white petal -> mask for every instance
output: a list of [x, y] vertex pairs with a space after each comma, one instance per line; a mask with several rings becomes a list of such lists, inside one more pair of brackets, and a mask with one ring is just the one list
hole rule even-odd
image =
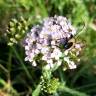
[[75, 63], [72, 61], [71, 61], [69, 65], [68, 63], [69, 68], [71, 69], [75, 69], [77, 67]]
[[38, 65], [37, 64], [34, 60], [32, 63], [32, 67], [33, 65], [34, 67]]

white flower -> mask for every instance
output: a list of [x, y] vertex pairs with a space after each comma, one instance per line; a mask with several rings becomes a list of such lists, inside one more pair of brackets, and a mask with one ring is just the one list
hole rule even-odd
[[28, 57], [25, 57], [25, 61], [29, 61]]
[[47, 63], [51, 65], [49, 66], [53, 66], [53, 62], [52, 59], [47, 60]]
[[62, 52], [57, 48], [56, 47], [53, 51], [52, 55], [51, 53], [51, 58], [55, 58], [56, 60], [60, 60], [58, 59], [62, 56]]
[[70, 59], [69, 61], [69, 57], [64, 57], [64, 61], [66, 61], [69, 65]]
[[51, 45], [56, 45], [56, 41], [54, 40], [52, 40], [51, 43]]
[[64, 61], [66, 61], [68, 65], [69, 69], [75, 69], [76, 68], [76, 64], [72, 61], [68, 58], [70, 57], [64, 57]]
[[62, 61], [60, 60], [59, 61], [58, 59], [57, 64], [59, 67], [62, 63]]
[[68, 65], [70, 69], [75, 69], [77, 67], [75, 63], [72, 61], [70, 61]]
[[35, 51], [35, 54], [39, 54], [40, 52], [37, 48]]
[[45, 67], [47, 70], [53, 68], [54, 66], [53, 62], [50, 58], [50, 60], [47, 60], [47, 65]]
[[46, 47], [42, 47], [41, 52], [41, 53], [45, 54], [49, 52], [49, 48], [45, 46]]
[[37, 64], [34, 60], [32, 63], [32, 66], [37, 66]]
[[26, 45], [25, 48], [25, 50], [29, 50], [29, 46]]

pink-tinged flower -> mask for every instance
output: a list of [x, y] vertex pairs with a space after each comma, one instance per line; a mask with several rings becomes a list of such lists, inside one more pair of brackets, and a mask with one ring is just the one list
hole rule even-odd
[[[67, 64], [69, 69], [73, 69], [76, 68], [76, 64], [74, 62], [74, 57], [72, 60], [73, 53], [75, 57], [76, 55], [77, 57], [77, 53], [78, 55], [80, 50], [81, 52], [81, 46], [79, 44], [75, 44], [73, 49], [67, 50], [65, 47], [70, 39], [74, 37], [76, 34], [76, 29], [72, 26], [70, 21], [68, 21], [66, 17], [60, 16], [56, 16], [52, 17], [49, 17], [44, 19], [41, 23], [42, 24], [37, 25], [33, 27], [32, 28], [30, 32], [28, 33], [27, 34], [25, 41], [25, 52], [26, 56], [25, 61], [33, 62], [32, 63], [33, 66], [38, 66], [38, 62], [40, 59], [40, 61], [43, 65], [43, 60], [44, 62], [45, 60], [44, 65], [47, 69], [53, 68], [55, 63], [56, 64], [58, 65], [56, 66], [60, 66], [63, 62], [64, 60]], [[75, 50], [77, 52], [74, 52], [74, 48]], [[46, 66], [45, 64], [46, 61]]]

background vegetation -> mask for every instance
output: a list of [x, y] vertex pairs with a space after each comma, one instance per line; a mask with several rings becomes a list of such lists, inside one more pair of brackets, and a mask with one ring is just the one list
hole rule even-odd
[[[7, 45], [8, 41], [6, 34], [7, 27], [9, 23], [12, 18], [17, 18], [15, 19], [20, 20], [21, 15], [26, 21], [27, 19], [29, 23], [27, 32], [33, 25], [34, 25], [45, 17], [49, 16], [60, 15], [65, 16], [71, 20], [74, 26], [75, 26], [79, 29], [83, 24], [84, 21], [87, 29], [80, 34], [80, 38], [84, 44], [84, 47], [80, 57], [81, 61], [80, 64], [76, 70], [68, 70], [64, 72], [59, 69], [58, 69], [56, 73], [54, 73], [56, 77], [59, 77], [62, 82], [66, 82], [66, 85], [70, 88], [69, 92], [62, 91], [53, 95], [54, 96], [77, 96], [70, 94], [76, 90], [77, 90], [84, 93], [89, 95], [90, 96], [96, 96], [96, 0], [0, 0], [0, 96], [31, 96], [33, 90], [35, 89], [41, 74], [41, 72], [38, 68], [34, 68], [30, 65], [32, 64], [27, 64], [24, 60], [25, 55], [24, 52], [24, 48], [18, 44], [11, 47]], [[39, 96], [50, 96], [52, 95], [45, 94], [41, 92]]]

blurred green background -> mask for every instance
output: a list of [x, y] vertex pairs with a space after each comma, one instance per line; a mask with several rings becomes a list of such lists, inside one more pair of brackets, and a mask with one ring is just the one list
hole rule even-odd
[[[0, 96], [31, 96], [32, 90], [34, 90], [38, 82], [39, 78], [41, 74], [39, 69], [37, 68], [32, 68], [32, 66], [24, 61], [25, 54], [24, 53], [24, 48], [18, 44], [13, 46], [15, 47], [11, 47], [7, 46], [7, 42], [6, 31], [8, 25], [11, 19], [14, 18], [19, 19], [22, 15], [27, 21], [30, 17], [30, 22], [29, 31], [31, 27], [31, 26], [35, 24], [41, 20], [45, 17], [57, 15], [60, 15], [65, 16], [72, 21], [72, 24], [77, 27], [78, 30], [85, 22], [86, 28], [79, 37], [82, 42], [84, 43], [84, 47], [82, 52], [80, 58], [81, 59], [80, 64], [76, 70], [68, 70], [65, 72], [57, 70], [58, 74], [58, 75], [62, 75], [61, 78], [66, 83], [68, 87], [88, 94], [90, 96], [96, 96], [96, 0], [0, 0]], [[63, 92], [62, 92], [58, 95], [52, 95], [55, 96], [73, 96], [73, 95]], [[40, 96], [49, 96], [42, 93], [41, 94]]]

